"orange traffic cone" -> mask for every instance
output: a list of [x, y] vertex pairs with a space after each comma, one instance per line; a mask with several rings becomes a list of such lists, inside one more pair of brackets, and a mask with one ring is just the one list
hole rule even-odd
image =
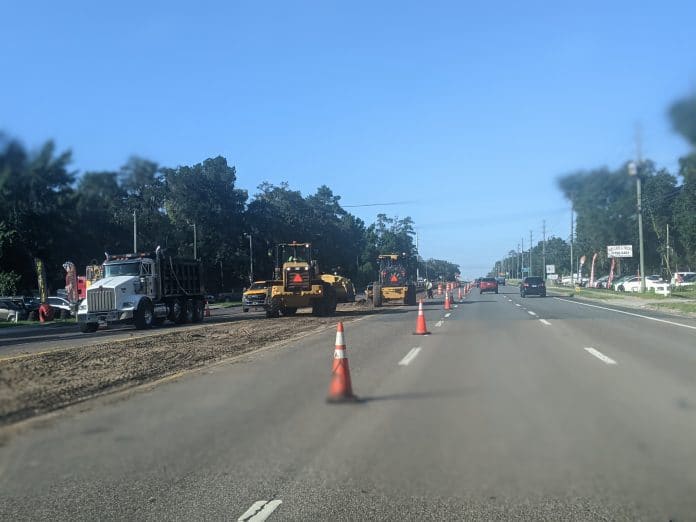
[[444, 310], [451, 310], [451, 304], [449, 294], [449, 292], [445, 292]]
[[431, 333], [427, 331], [426, 323], [423, 310], [423, 301], [421, 298], [419, 305], [416, 330], [413, 335], [428, 335]]
[[205, 304], [204, 315], [206, 317], [210, 317], [211, 315], [211, 313], [208, 301], [206, 300]]
[[354, 402], [359, 399], [353, 394], [349, 369], [348, 359], [346, 353], [346, 347], [344, 337], [343, 323], [339, 322], [337, 327], [333, 366], [332, 371], [332, 377], [327, 398], [327, 402], [333, 403], [344, 402]]

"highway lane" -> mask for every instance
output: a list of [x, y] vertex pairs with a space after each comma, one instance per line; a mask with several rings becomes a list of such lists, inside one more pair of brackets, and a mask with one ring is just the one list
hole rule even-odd
[[[413, 336], [415, 308], [401, 306], [346, 326], [348, 353], [355, 391], [365, 400], [361, 404], [332, 406], [325, 403], [335, 334], [328, 330], [281, 348], [274, 348], [199, 372], [122, 400], [98, 400], [89, 411], [74, 410], [17, 433], [4, 429], [7, 440], [0, 450], [0, 519], [119, 519], [233, 519], [254, 513], [272, 520], [338, 520], [547, 519], [691, 519], [696, 511], [696, 444], [696, 385], [686, 374], [693, 373], [696, 332], [685, 328], [677, 335], [664, 324], [553, 299], [521, 299], [504, 286], [501, 294], [473, 294], [446, 315], [439, 304], [425, 305], [430, 337]], [[615, 363], [611, 364], [586, 349], [592, 348]]]

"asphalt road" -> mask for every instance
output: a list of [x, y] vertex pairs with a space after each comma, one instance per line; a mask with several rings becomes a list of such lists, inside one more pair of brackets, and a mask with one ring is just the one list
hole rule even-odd
[[432, 336], [414, 336], [416, 309], [404, 306], [346, 325], [346, 339], [354, 390], [364, 400], [359, 404], [326, 405], [335, 332], [327, 330], [285, 346], [273, 348], [176, 379], [147, 390], [96, 401], [22, 428], [0, 430], [5, 442], [0, 449], [0, 520], [178, 519], [271, 520], [688, 520], [696, 519], [696, 326], [690, 321], [633, 311], [622, 313], [562, 299], [520, 298], [512, 288], [502, 287], [502, 294], [473, 294], [446, 316], [440, 304], [428, 303], [425, 313]]

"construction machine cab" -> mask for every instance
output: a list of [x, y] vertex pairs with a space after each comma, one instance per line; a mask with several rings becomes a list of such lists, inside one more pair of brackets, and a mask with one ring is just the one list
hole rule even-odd
[[406, 286], [407, 282], [407, 273], [405, 267], [401, 261], [405, 255], [392, 254], [378, 255], [379, 269], [379, 281], [382, 286], [393, 287], [400, 286]]
[[[281, 243], [276, 246], [276, 264], [275, 275], [277, 280], [282, 280], [284, 291], [307, 291], [311, 290], [312, 281], [317, 278], [318, 268], [317, 261], [313, 259], [311, 243], [303, 243], [293, 242], [291, 243]], [[280, 260], [284, 260], [281, 269]]]

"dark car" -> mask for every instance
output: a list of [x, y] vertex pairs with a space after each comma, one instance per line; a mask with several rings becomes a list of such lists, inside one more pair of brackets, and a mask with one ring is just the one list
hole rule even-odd
[[7, 299], [9, 299], [24, 310], [25, 314], [24, 319], [31, 321], [37, 321], [39, 316], [38, 311], [40, 305], [40, 301], [34, 297], [26, 296], [14, 296]]
[[499, 276], [495, 278], [497, 281], [499, 286], [505, 286], [506, 284], [506, 278], [502, 276]]
[[498, 283], [496, 279], [491, 277], [482, 278], [479, 283], [480, 294], [487, 292], [493, 292], [498, 294]]
[[546, 297], [546, 286], [543, 278], [534, 276], [530, 276], [524, 278], [520, 285], [520, 296], [524, 298], [529, 295], [537, 295], [541, 297]]
[[16, 322], [27, 319], [28, 315], [26, 310], [20, 305], [15, 302], [10, 298], [0, 298], [0, 320], [5, 321]]

